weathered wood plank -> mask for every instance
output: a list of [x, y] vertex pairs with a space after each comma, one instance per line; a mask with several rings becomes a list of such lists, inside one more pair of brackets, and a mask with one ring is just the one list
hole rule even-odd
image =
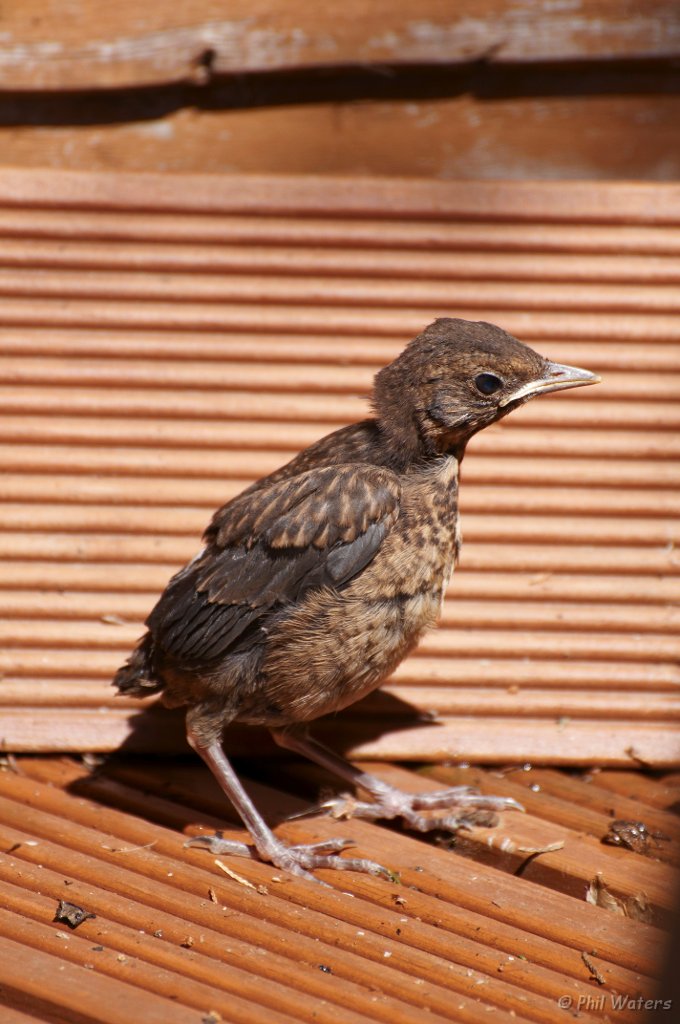
[[[416, 176], [434, 179], [537, 179], [674, 181], [680, 177], [680, 96], [666, 90], [663, 81], [630, 84], [631, 72], [625, 73], [625, 83], [542, 82], [538, 70], [531, 86], [539, 95], [477, 97], [468, 93], [441, 98], [311, 102], [304, 95], [292, 104], [235, 109], [218, 96], [203, 108], [180, 96], [170, 104], [135, 97], [133, 101], [88, 96], [89, 123], [83, 124], [82, 99], [78, 93], [54, 98], [51, 107], [27, 97], [2, 100], [6, 119], [0, 126], [0, 148], [4, 161], [20, 166], [128, 172], [161, 168], [168, 172], [225, 174], [327, 174]], [[524, 246], [523, 235], [514, 237], [513, 248]]]
[[9, 89], [78, 89], [144, 86], [181, 82], [204, 83], [214, 74], [360, 64], [392, 64], [542, 61], [616, 57], [653, 58], [677, 56], [680, 48], [680, 31], [672, 0], [649, 0], [643, 6], [634, 0], [586, 0], [575, 9], [571, 4], [545, 4], [532, 0], [510, 6], [498, 0], [462, 0], [453, 6], [445, 0], [423, 0], [416, 9], [408, 2], [348, 0], [341, 7], [265, 0], [235, 0], [227, 9], [217, 0], [186, 0], [181, 4], [140, 5], [134, 0], [123, 0], [104, 8], [93, 0], [73, 0], [66, 18], [60, 5], [46, 5], [40, 0], [25, 0], [3, 7], [3, 34], [0, 49], [0, 86]]

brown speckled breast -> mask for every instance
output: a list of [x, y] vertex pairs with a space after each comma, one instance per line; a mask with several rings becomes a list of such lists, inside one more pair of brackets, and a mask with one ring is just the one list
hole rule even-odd
[[240, 710], [239, 720], [268, 725], [281, 724], [283, 714], [288, 722], [305, 721], [347, 706], [378, 686], [417, 642], [425, 629], [437, 621], [443, 594], [457, 555], [458, 540], [457, 483], [458, 463], [454, 457], [444, 457], [424, 470], [415, 470], [404, 477], [400, 516], [371, 564], [340, 593], [327, 589], [312, 593], [274, 626], [268, 637], [266, 655], [260, 667], [257, 694]]

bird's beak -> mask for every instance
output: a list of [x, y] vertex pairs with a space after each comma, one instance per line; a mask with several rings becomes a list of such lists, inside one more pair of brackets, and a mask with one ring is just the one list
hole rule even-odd
[[541, 377], [522, 386], [503, 400], [499, 405], [502, 407], [521, 399], [525, 399], [559, 390], [595, 384], [600, 382], [601, 378], [589, 371], [579, 368], [547, 361], [544, 372]]

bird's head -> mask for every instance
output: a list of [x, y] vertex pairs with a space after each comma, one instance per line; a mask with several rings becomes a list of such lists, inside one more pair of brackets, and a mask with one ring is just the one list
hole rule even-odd
[[475, 434], [534, 397], [560, 390], [597, 383], [601, 378], [589, 371], [549, 361], [500, 328], [489, 323], [442, 318], [429, 325], [399, 356], [376, 375], [373, 401], [379, 427], [394, 442], [412, 457], [417, 454], [434, 455], [449, 452], [462, 456], [467, 441]]

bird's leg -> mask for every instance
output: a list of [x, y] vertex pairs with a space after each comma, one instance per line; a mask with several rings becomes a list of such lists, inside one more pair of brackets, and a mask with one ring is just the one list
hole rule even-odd
[[[452, 831], [474, 824], [495, 824], [495, 812], [511, 809], [523, 810], [523, 806], [511, 798], [484, 796], [472, 787], [460, 786], [430, 793], [416, 794], [406, 793], [355, 767], [308, 735], [291, 728], [272, 731], [272, 735], [278, 744], [308, 758], [354, 785], [368, 792], [373, 799], [370, 803], [359, 801], [347, 794], [326, 801], [319, 807], [336, 817], [358, 817], [372, 820], [402, 818], [409, 827], [423, 832], [435, 829], [446, 829]], [[422, 813], [433, 811], [447, 811], [441, 814]]]
[[276, 837], [266, 824], [243, 787], [226, 756], [218, 740], [205, 744], [189, 729], [187, 735], [190, 744], [207, 764], [222, 789], [236, 809], [252, 838], [256, 854], [251, 846], [239, 842], [227, 840], [218, 835], [192, 837], [185, 845], [204, 847], [215, 853], [259, 858], [293, 874], [317, 881], [309, 872], [316, 868], [330, 868], [342, 870], [353, 870], [371, 874], [392, 877], [392, 873], [378, 864], [367, 859], [339, 857], [338, 852], [355, 843], [348, 839], [332, 839], [313, 844], [288, 846]]

